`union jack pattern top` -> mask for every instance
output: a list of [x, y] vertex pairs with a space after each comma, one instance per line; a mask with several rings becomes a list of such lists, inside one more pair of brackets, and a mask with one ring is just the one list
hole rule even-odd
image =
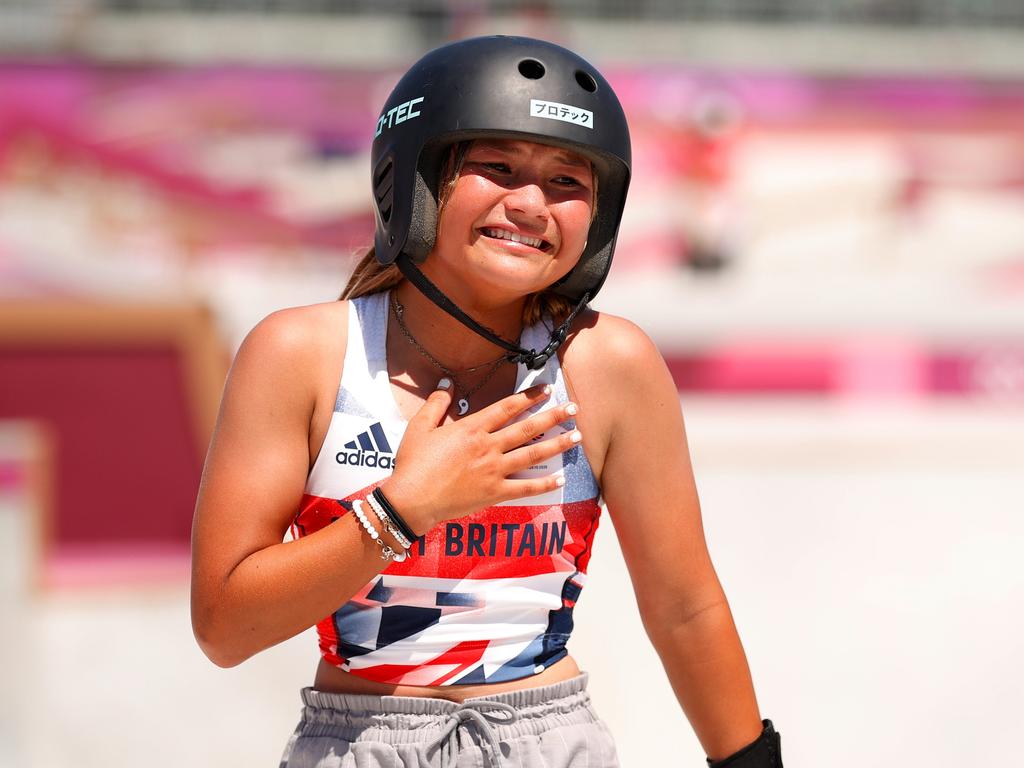
[[[582, 588], [601, 511], [598, 484], [580, 445], [517, 476], [563, 473], [566, 484], [553, 492], [506, 502], [457, 519], [444, 521], [415, 541], [405, 562], [392, 562], [344, 605], [317, 624], [321, 654], [328, 662], [352, 674], [386, 683], [426, 686], [487, 683], [512, 680], [536, 674], [564, 657], [573, 622], [571, 613]], [[341, 384], [326, 438], [307, 480], [304, 495], [291, 530], [295, 538], [313, 533], [350, 512], [352, 499], [364, 497], [389, 475], [406, 425], [391, 394], [385, 351], [389, 295], [379, 293], [350, 301], [348, 341]], [[554, 393], [537, 411], [569, 399], [557, 355], [540, 372], [518, 367], [516, 391], [541, 383], [552, 383]], [[549, 333], [543, 324], [525, 329], [520, 343], [527, 348], [543, 348]], [[547, 437], [576, 427], [570, 420], [550, 430]]]

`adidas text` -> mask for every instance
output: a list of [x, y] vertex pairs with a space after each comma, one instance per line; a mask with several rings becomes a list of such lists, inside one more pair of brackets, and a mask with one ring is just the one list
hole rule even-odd
[[394, 457], [390, 455], [373, 452], [353, 451], [341, 451], [336, 454], [336, 462], [341, 465], [374, 467], [388, 469], [393, 469], [395, 466]]

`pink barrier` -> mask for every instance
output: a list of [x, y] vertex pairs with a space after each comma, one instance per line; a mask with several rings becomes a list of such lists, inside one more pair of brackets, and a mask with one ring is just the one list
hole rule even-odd
[[666, 353], [666, 363], [680, 391], [713, 394], [773, 395], [790, 394], [865, 397], [960, 395], [1018, 398], [1024, 397], [1024, 342], [1016, 345], [995, 344], [988, 348], [973, 347], [959, 350], [940, 350], [882, 341], [876, 344], [864, 342], [801, 346], [792, 342], [743, 346], [729, 345], [707, 353]]

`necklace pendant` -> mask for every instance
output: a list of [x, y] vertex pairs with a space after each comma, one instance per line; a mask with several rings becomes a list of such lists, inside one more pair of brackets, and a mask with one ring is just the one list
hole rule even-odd
[[468, 412], [469, 408], [469, 404], [468, 399], [464, 398], [460, 398], [458, 402], [459, 414], [460, 416], [464, 415]]

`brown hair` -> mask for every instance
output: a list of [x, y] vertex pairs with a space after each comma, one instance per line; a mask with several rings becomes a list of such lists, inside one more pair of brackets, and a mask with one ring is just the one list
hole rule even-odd
[[[376, 260], [375, 249], [372, 245], [358, 262], [339, 299], [350, 299], [382, 292], [391, 289], [405, 278], [395, 264], [382, 265]], [[571, 314], [574, 304], [567, 298], [548, 289], [527, 296], [523, 308], [522, 321], [526, 327], [534, 325], [549, 316], [557, 327]], [[450, 198], [471, 142], [466, 141], [454, 145], [447, 158], [439, 190], [438, 219]], [[594, 203], [592, 217], [596, 215], [597, 177], [594, 173]]]

